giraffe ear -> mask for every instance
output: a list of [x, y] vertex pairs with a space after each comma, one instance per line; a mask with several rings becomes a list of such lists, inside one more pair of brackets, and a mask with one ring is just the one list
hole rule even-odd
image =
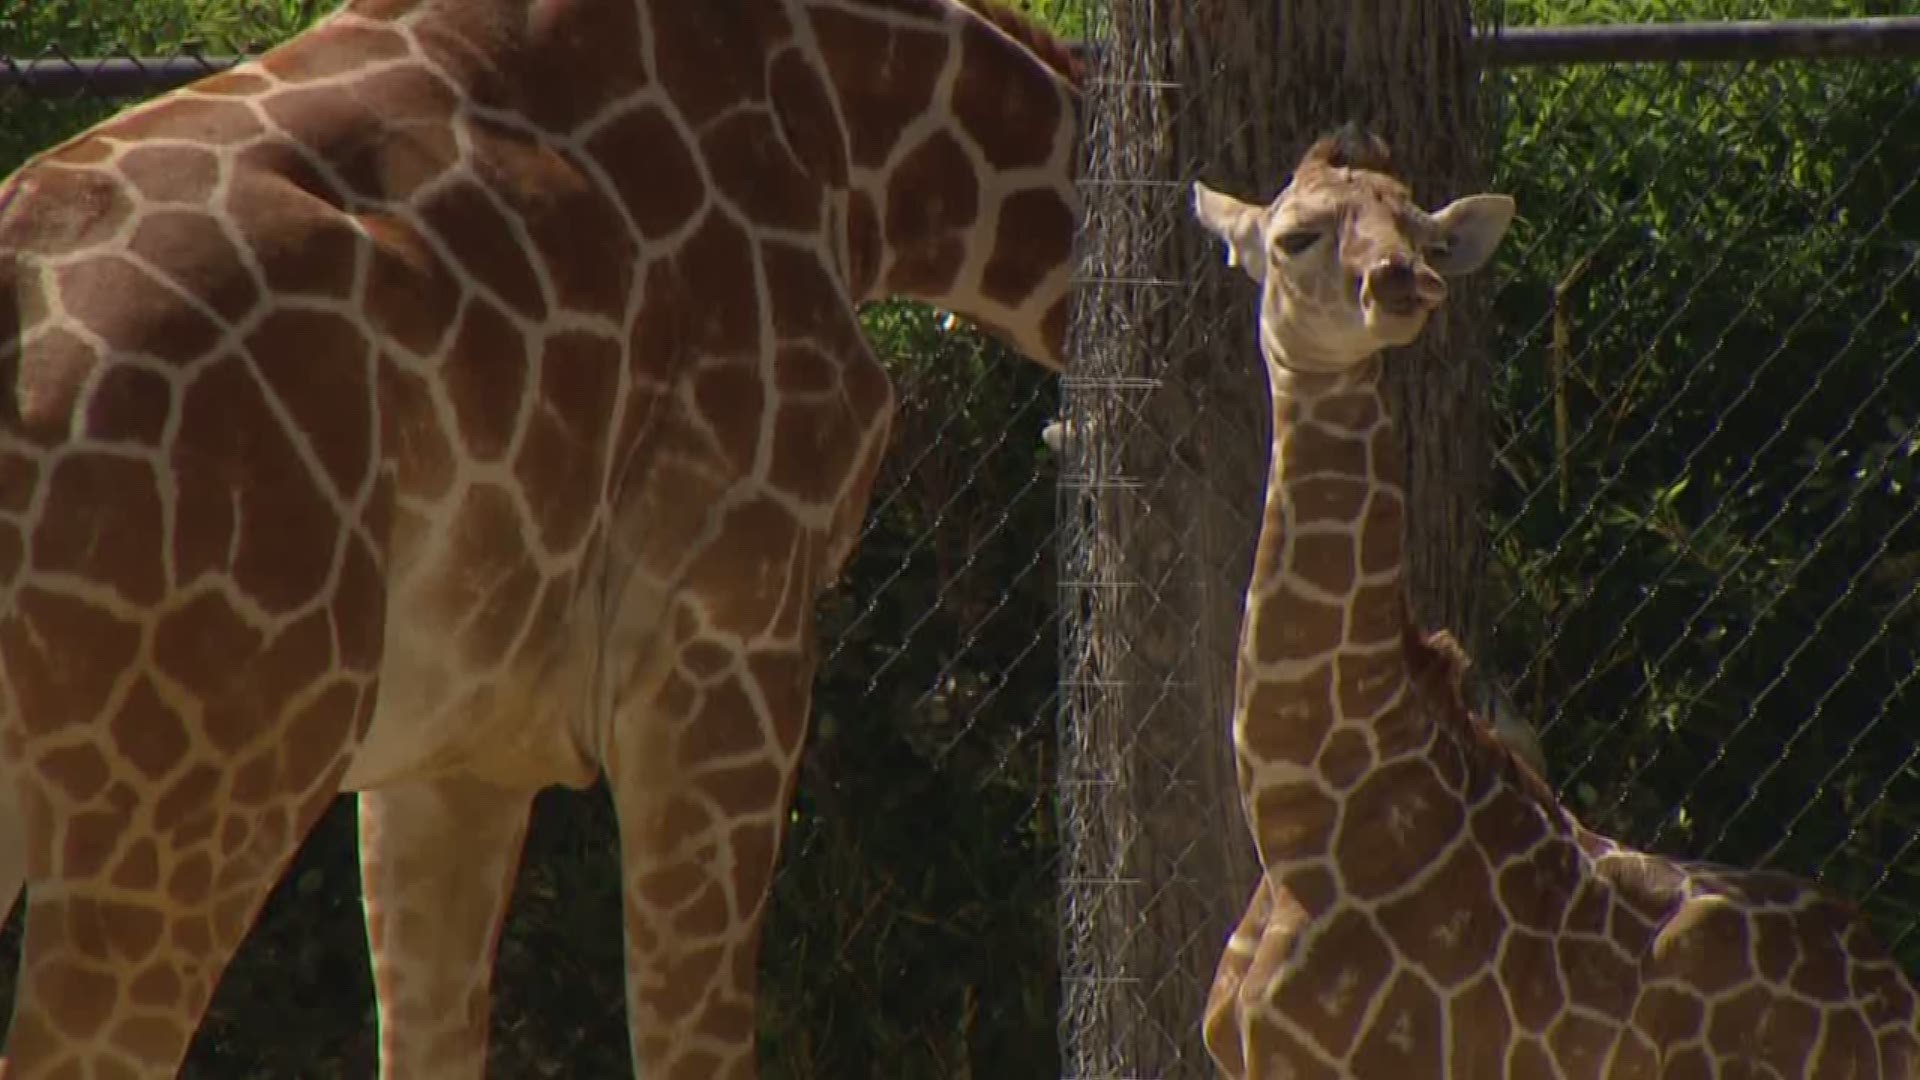
[[1504, 237], [1515, 213], [1516, 205], [1512, 197], [1496, 194], [1481, 194], [1462, 197], [1431, 215], [1441, 238], [1426, 254], [1428, 265], [1444, 276], [1460, 276], [1477, 270], [1488, 261]]
[[1227, 249], [1226, 261], [1229, 266], [1240, 266], [1255, 281], [1264, 280], [1266, 265], [1262, 209], [1211, 189], [1197, 180], [1194, 184], [1194, 212], [1201, 225], [1225, 242]]

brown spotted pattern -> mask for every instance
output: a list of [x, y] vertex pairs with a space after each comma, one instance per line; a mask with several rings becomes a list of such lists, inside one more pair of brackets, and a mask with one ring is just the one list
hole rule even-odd
[[[1262, 337], [1273, 391], [1274, 439], [1268, 501], [1248, 599], [1239, 666], [1234, 738], [1246, 810], [1264, 872], [1220, 962], [1202, 1027], [1217, 1067], [1228, 1077], [1342, 1078], [1493, 1077], [1593, 1080], [1783, 1078], [1910, 1080], [1920, 1074], [1914, 986], [1849, 906], [1818, 887], [1784, 875], [1684, 863], [1631, 850], [1581, 827], [1534, 772], [1467, 713], [1461, 688], [1467, 662], [1448, 635], [1424, 638], [1411, 628], [1403, 586], [1404, 464], [1379, 385], [1381, 349], [1329, 343], [1328, 325], [1362, 323], [1366, 275], [1418, 249], [1404, 236], [1406, 189], [1376, 172], [1317, 166], [1310, 155], [1271, 213], [1300, 197], [1343, 222], [1335, 235], [1366, 252], [1268, 257]], [[1284, 236], [1298, 215], [1279, 217]]]
[[0, 894], [27, 892], [27, 938], [1, 1077], [172, 1076], [223, 967], [314, 818], [340, 790], [357, 790], [383, 1076], [480, 1077], [485, 1059], [491, 963], [535, 791], [608, 779], [620, 822], [633, 1057], [639, 1075], [672, 1078], [751, 1076], [757, 937], [806, 724], [815, 659], [811, 609], [852, 549], [886, 438], [894, 393], [856, 321], [860, 304], [896, 292], [932, 301], [991, 328], [1044, 365], [1061, 365], [1079, 90], [1064, 49], [1009, 13], [972, 0], [359, 0], [266, 57], [122, 113], [35, 160], [0, 187], [0, 362], [10, 394], [0, 415], [0, 696]]

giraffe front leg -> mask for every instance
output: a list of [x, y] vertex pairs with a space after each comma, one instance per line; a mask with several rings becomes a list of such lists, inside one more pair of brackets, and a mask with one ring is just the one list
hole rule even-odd
[[23, 888], [27, 871], [25, 822], [18, 806], [12, 797], [15, 787], [11, 782], [0, 788], [0, 923], [5, 923]]
[[805, 646], [724, 652], [698, 642], [686, 647], [647, 707], [624, 717], [615, 733], [607, 769], [621, 832], [628, 1002], [635, 1073], [650, 1080], [748, 1080], [755, 1075], [755, 999], [759, 933], [786, 816], [809, 702], [812, 666]]
[[401, 1080], [476, 1080], [484, 1075], [491, 1008], [490, 980], [499, 934], [512, 893], [534, 793], [503, 788], [466, 776], [451, 776], [375, 789], [359, 795], [360, 848], [365, 912], [378, 1009], [380, 1077]]
[[[333, 796], [372, 693], [370, 681], [330, 675], [298, 694], [286, 693], [286, 683], [244, 672], [217, 698], [180, 679], [168, 698], [150, 691], [159, 679], [135, 670], [113, 730], [130, 716], [146, 740], [124, 760], [99, 758], [94, 783], [78, 788], [54, 750], [23, 770], [16, 789], [24, 810], [28, 882], [24, 943], [0, 1078], [111, 1077], [152, 1080], [175, 1076], [221, 974], [304, 836]], [[188, 742], [189, 732], [216, 731], [202, 746]], [[54, 640], [55, 648], [85, 650], [86, 641]]]
[[1233, 1078], [1244, 1077], [1248, 1071], [1242, 1034], [1241, 991], [1266, 926], [1271, 906], [1271, 896], [1264, 874], [1257, 879], [1246, 909], [1223, 949], [1204, 1009], [1202, 1025], [1203, 1041], [1221, 1076]]

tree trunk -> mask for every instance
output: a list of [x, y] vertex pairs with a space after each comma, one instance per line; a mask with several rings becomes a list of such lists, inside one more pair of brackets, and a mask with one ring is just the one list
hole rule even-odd
[[[1197, 1026], [1219, 952], [1250, 891], [1256, 868], [1237, 794], [1228, 736], [1234, 655], [1270, 443], [1263, 369], [1254, 339], [1255, 291], [1193, 222], [1190, 181], [1198, 178], [1248, 199], [1270, 200], [1310, 141], [1348, 119], [1384, 135], [1423, 206], [1480, 188], [1485, 143], [1467, 0], [1111, 0], [1108, 24], [1096, 27], [1084, 182], [1087, 201], [1073, 367], [1066, 386], [1063, 491], [1064, 712], [1062, 753], [1064, 1064], [1065, 1077], [1211, 1077]], [[1423, 338], [1389, 366], [1390, 389], [1405, 440], [1419, 445], [1410, 476], [1410, 582], [1419, 619], [1475, 641], [1474, 602], [1483, 553], [1480, 509], [1486, 464], [1484, 294], [1468, 282]]]

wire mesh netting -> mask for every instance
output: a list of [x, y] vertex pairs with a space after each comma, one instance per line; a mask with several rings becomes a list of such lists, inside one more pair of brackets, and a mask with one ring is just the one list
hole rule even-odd
[[1506, 114], [1497, 180], [1518, 198], [1523, 219], [1498, 279], [1499, 370], [1488, 606], [1494, 668], [1541, 733], [1562, 796], [1595, 827], [1665, 851], [1816, 876], [1868, 904], [1909, 964], [1919, 969], [1920, 751], [1914, 718], [1920, 535], [1914, 488], [1920, 401], [1915, 269], [1920, 260], [1920, 62], [1600, 65], [1501, 74]]
[[[1064, 862], [1061, 907], [1063, 1077], [1176, 1076], [1183, 1061], [1198, 1064], [1193, 1027], [1218, 948], [1252, 875], [1221, 724], [1229, 700], [1232, 590], [1245, 581], [1245, 550], [1256, 526], [1258, 457], [1265, 430], [1250, 349], [1211, 355], [1203, 348], [1210, 310], [1198, 303], [1202, 247], [1183, 214], [1196, 155], [1173, 138], [1180, 108], [1199, 99], [1171, 70], [1177, 27], [1120, 12], [1121, 30], [1104, 21], [1087, 103], [1087, 232], [1072, 370], [1063, 400], [1062, 526], [1063, 692], [1059, 797]], [[1195, 371], [1205, 359], [1219, 359], [1220, 370]]]

